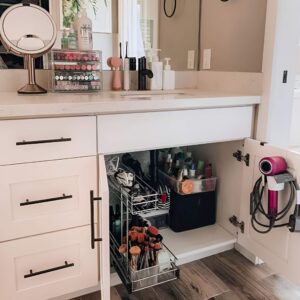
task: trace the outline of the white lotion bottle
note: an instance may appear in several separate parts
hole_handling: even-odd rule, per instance
[[[165,62],[163,74],[163,90],[174,90],[175,88],[175,71],[171,69],[171,65],[169,63],[171,59],[172,58],[165,58]]]
[[[149,64],[149,68],[153,73],[153,78],[149,79],[149,89],[152,90],[162,90],[163,88],[163,63],[159,61],[158,55],[158,51],[162,51],[159,49],[153,49],[152,51],[153,55],[152,56],[152,60]]]
[[[78,18],[76,20],[75,24],[77,28],[77,32],[78,46],[79,50],[87,51],[92,50],[93,50],[93,42],[92,31],[93,33],[92,26],[92,21],[88,18],[86,8],[83,8],[81,12],[78,14]]]

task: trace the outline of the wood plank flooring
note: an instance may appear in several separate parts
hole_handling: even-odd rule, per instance
[[[226,252],[181,266],[181,278],[176,281],[168,283],[129,295],[125,287],[121,285],[111,289],[111,300],[300,300],[300,288],[295,286],[283,278],[273,273],[267,266],[263,265],[255,266],[234,250]],[[100,300],[100,293],[95,293],[72,300]]]

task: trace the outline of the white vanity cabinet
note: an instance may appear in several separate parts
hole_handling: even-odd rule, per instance
[[[298,274],[300,264],[297,259],[297,250],[300,245],[300,234],[290,233],[287,228],[275,229],[268,235],[261,235],[254,232],[250,224],[249,199],[253,185],[259,175],[258,162],[263,156],[280,155],[285,157],[293,173],[300,179],[300,155],[283,149],[279,149],[250,139],[252,132],[254,106],[250,105],[243,106],[173,111],[129,113],[80,117],[16,120],[0,121],[0,134],[5,137],[0,152],[0,266],[0,280],[6,283],[0,290],[0,299],[16,300],[69,299],[101,288],[102,299],[109,300],[111,281],[110,275],[109,190],[105,162],[105,155],[117,154],[180,146],[189,146],[198,158],[212,163],[218,178],[217,224],[181,233],[174,233],[167,229],[161,231],[165,243],[178,258],[179,265],[230,249],[235,246],[246,255],[259,257],[269,264],[272,268],[300,284]],[[239,149],[243,155],[249,154],[249,165],[238,161],[231,155]],[[244,233],[230,223],[228,218],[237,215],[238,221],[244,222]]]
[[[15,300],[36,300],[49,299],[95,286],[99,281],[99,246],[97,242],[100,225],[97,216],[100,205],[98,195],[96,127],[96,117],[71,117],[69,118],[55,118],[0,121],[0,133],[3,138],[0,151],[0,263],[1,267],[0,278],[3,284],[0,289],[0,299]]]

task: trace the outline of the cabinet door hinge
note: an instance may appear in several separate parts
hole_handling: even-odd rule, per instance
[[[248,154],[244,155],[243,156],[242,151],[238,150],[234,153],[233,152],[233,157],[235,157],[237,161],[238,161],[242,162],[241,161],[245,162],[246,166],[249,166],[250,160],[250,154],[246,153]]]
[[[233,216],[229,218],[229,222],[233,225],[241,230],[241,233],[244,233],[245,227],[245,223],[243,221],[239,222],[237,217],[235,216]]]

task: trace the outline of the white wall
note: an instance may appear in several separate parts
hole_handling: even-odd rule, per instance
[[[264,34],[266,15],[266,10],[267,0],[231,0],[227,2],[223,2],[219,0],[202,0],[201,29],[201,55],[203,58],[203,49],[212,49],[212,60],[211,64],[212,70],[223,71],[248,72],[261,72],[262,68],[262,64],[264,41]]]
[[[293,94],[296,72],[297,47],[300,34],[300,17],[299,19],[300,4],[300,0],[268,0],[266,28],[263,67],[263,95],[262,102],[259,108],[257,139],[268,142],[277,146],[288,147],[290,142],[290,129],[292,117],[293,99]],[[283,84],[283,71],[288,69],[288,82]]]
[[[300,149],[300,88],[299,90],[295,92],[295,95],[293,103],[293,109],[291,126],[290,139],[290,147]]]

